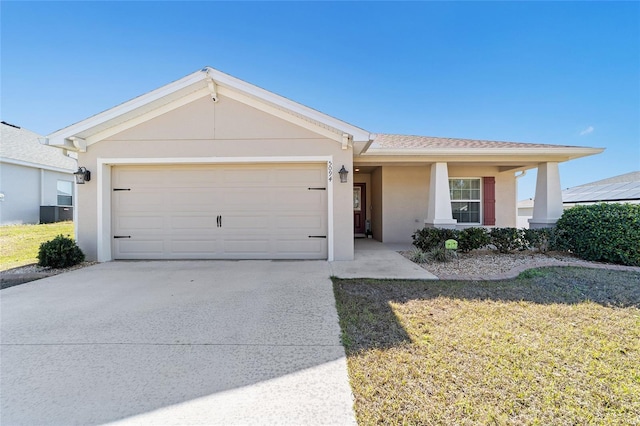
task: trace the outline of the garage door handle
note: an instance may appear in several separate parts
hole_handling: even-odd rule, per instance
[[[326,188],[324,187],[308,187],[308,190],[326,190]]]
[[[220,227],[222,227],[222,216],[219,216],[220,220],[219,219]]]
[[[326,236],[316,235],[309,235],[308,238],[322,238],[326,239],[327,238]]]
[[[131,236],[123,236],[117,235],[119,236],[115,236],[112,238],[116,239],[127,238],[131,238]]]

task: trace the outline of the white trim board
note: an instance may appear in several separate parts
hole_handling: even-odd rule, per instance
[[[177,157],[167,158],[97,158],[97,165],[97,255],[97,259],[100,263],[113,260],[111,237],[112,232],[111,225],[112,218],[111,191],[111,180],[112,166],[121,165],[164,165],[187,164],[257,164],[294,163],[303,164],[316,163],[333,164],[333,156],[301,156],[287,157],[276,156],[272,157]],[[334,204],[333,200],[334,196],[333,186],[336,180],[327,181],[327,237],[328,261],[334,261]],[[327,174],[327,179],[331,178]]]
[[[72,174],[77,170],[75,169],[68,169],[52,166],[45,165],[31,162],[6,158],[1,158],[0,163],[3,163],[16,165],[38,169],[46,170],[63,173]]]

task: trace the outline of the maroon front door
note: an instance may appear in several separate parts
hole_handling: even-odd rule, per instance
[[[366,183],[354,183],[353,190],[353,199],[354,221],[354,234],[365,234],[366,230]]]

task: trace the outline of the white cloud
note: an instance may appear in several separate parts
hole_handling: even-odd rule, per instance
[[[595,130],[593,126],[588,126],[588,127],[580,132],[580,135],[586,135],[591,133]]]

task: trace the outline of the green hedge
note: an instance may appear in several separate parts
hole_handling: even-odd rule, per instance
[[[492,244],[498,252],[507,253],[519,250],[534,249],[541,252],[550,250],[569,251],[586,260],[607,262],[640,267],[640,204],[603,204],[579,206],[564,211],[555,228],[532,229],[496,228],[489,231],[483,228],[475,227],[459,230],[435,228],[426,228],[416,231],[413,235],[413,244],[421,250],[427,252],[444,246],[444,240],[453,239],[459,241],[459,251],[466,253]]]
[[[602,203],[597,205],[578,206],[565,210],[556,225],[556,229],[562,236],[562,245],[585,260],[611,262],[625,265],[640,266],[640,204],[608,204]]]
[[[444,242],[449,239],[453,239],[459,242],[458,250],[464,253],[487,246],[491,242],[489,233],[485,228],[477,227],[471,227],[460,230],[439,228],[425,228],[418,230],[412,235],[413,241],[413,245],[419,249],[426,252],[430,251],[436,248],[444,247]]]
[[[452,229],[426,227],[416,231],[412,236],[414,246],[425,252],[431,251],[431,250],[440,246],[444,246],[444,242],[449,239],[458,239],[459,231]]]

